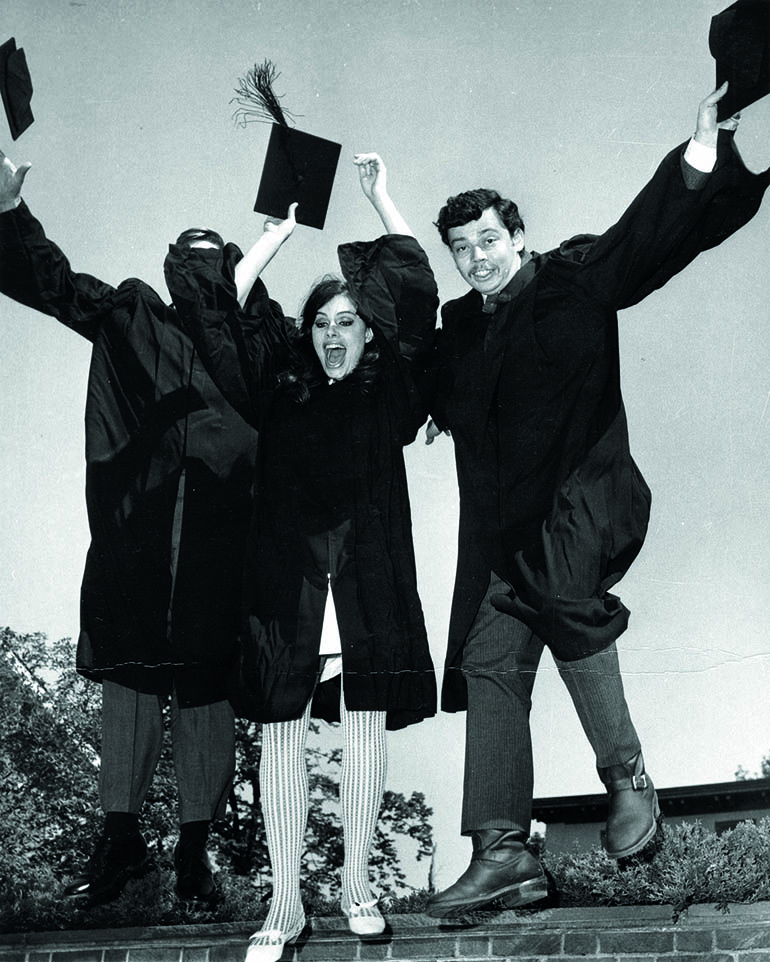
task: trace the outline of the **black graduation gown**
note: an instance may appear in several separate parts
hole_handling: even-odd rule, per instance
[[[93,343],[85,415],[86,451],[86,497],[91,538],[82,585],[77,669],[90,679],[107,680],[146,693],[167,694],[175,684],[182,707],[206,704],[225,698],[224,679],[235,657],[243,554],[251,508],[256,433],[223,399],[178,323],[176,313],[144,282],[130,278],[116,289],[87,274],[76,273],[23,202],[15,210],[0,214],[0,291],[23,304],[54,317]],[[173,600],[171,570],[172,527],[180,474],[185,469],[184,508]]]
[[[563,660],[577,659],[606,648],[627,628],[628,610],[609,589],[620,580],[642,547],[649,517],[650,492],[630,453],[620,385],[617,310],[633,305],[685,267],[700,252],[716,245],[754,216],[768,182],[768,173],[753,175],[743,166],[731,137],[721,133],[717,168],[711,175],[700,175],[682,161],[684,146],[672,151],[620,220],[602,236],[576,236],[548,254],[534,256],[519,269],[491,314],[482,313],[482,296],[475,291],[445,305],[426,389],[434,419],[453,433],[460,490],[459,550],[442,704],[446,711],[464,710],[467,697],[460,667],[464,642],[488,586],[491,570],[514,586],[510,596],[497,596],[494,605],[528,625]]]
[[[312,694],[318,675],[320,638],[329,576],[340,631],[346,707],[351,710],[386,710],[388,728],[400,728],[436,713],[436,686],[418,594],[403,446],[413,441],[427,414],[411,377],[430,348],[438,304],[435,283],[424,253],[413,238],[390,235],[373,242],[340,246],[341,267],[359,304],[359,312],[373,328],[380,355],[379,377],[370,394],[364,391],[357,371],[330,386],[323,377],[311,385],[309,401],[301,405],[286,392],[270,390],[271,380],[281,365],[281,339],[288,326],[281,310],[258,280],[254,322],[241,316],[233,292],[195,253],[176,249],[167,280],[175,305],[223,393],[260,431],[255,512],[246,564],[244,634],[240,674],[233,702],[238,713],[255,720],[278,721],[299,717]],[[339,679],[319,687],[312,712],[333,721],[339,717]]]

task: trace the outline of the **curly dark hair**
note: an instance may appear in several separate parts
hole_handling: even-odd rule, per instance
[[[310,388],[325,381],[324,372],[312,342],[312,328],[318,312],[335,296],[344,295],[350,299],[359,315],[367,326],[371,326],[368,319],[362,315],[358,304],[346,281],[335,275],[326,275],[312,287],[301,308],[299,316],[299,334],[296,341],[295,362],[280,376],[280,382],[299,402],[304,403],[310,397]],[[374,338],[365,345],[364,352],[356,368],[345,379],[358,383],[362,396],[369,396],[375,391],[380,371],[380,353]]]
[[[490,208],[495,209],[504,225],[512,236],[518,230],[524,231],[524,225],[517,206],[512,200],[502,197],[497,191],[486,188],[473,189],[448,198],[446,204],[442,207],[434,224],[437,228],[444,244],[449,246],[448,235],[449,228],[462,226],[481,217],[484,211]]]

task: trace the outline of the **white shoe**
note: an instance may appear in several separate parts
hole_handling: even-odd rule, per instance
[[[294,927],[285,933],[277,929],[262,930],[251,935],[249,947],[247,951],[245,962],[278,962],[282,956],[285,945],[295,940],[302,932],[306,923],[304,913]]]
[[[343,914],[347,916],[349,927],[352,933],[361,936],[372,936],[381,934],[385,928],[385,921],[377,905],[379,899],[375,898],[365,903],[354,902],[348,907],[342,906]]]

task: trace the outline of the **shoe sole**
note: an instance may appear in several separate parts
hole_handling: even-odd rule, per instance
[[[452,918],[465,915],[490,905],[499,900],[504,908],[518,907],[545,898],[548,894],[547,880],[545,875],[509,886],[505,886],[481,899],[470,900],[452,905],[439,906],[432,910],[430,906],[426,907],[424,914],[436,918]]]
[[[660,809],[656,793],[653,814],[653,819],[651,827],[640,840],[623,850],[611,852],[605,848],[606,855],[613,860],[617,860],[631,856],[641,851],[654,837],[658,829],[658,821],[660,817]]]
[[[527,904],[541,899],[547,897],[548,893],[548,886],[546,876],[541,877],[543,878],[533,879],[521,884],[517,890],[501,898],[502,904],[507,908],[512,908]]]

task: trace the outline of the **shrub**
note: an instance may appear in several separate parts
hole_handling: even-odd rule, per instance
[[[559,897],[548,902],[566,907],[654,904],[672,905],[674,919],[691,904],[710,903],[725,909],[729,903],[770,900],[770,818],[756,825],[748,821],[719,836],[697,824],[664,825],[654,846],[620,866],[599,850],[544,857],[544,863],[555,884]],[[157,870],[140,881],[130,882],[119,899],[107,905],[90,909],[59,901],[54,894],[57,888],[52,871],[41,866],[38,889],[16,897],[3,906],[3,931],[110,928],[216,922],[255,922],[255,927],[266,914],[270,888],[259,888],[253,880],[224,869],[218,875],[221,894],[216,905],[208,909],[187,909],[173,898],[174,876],[170,853],[166,851],[157,858]],[[382,897],[383,909],[390,914],[422,913],[429,894],[422,890],[402,896],[387,894]],[[339,902],[323,897],[311,886],[304,891],[303,900],[309,916],[339,915]],[[531,915],[542,909],[545,903],[536,904],[518,911]],[[494,911],[478,915],[492,917]]]
[[[693,903],[712,903],[722,907],[731,902],[752,902],[770,899],[770,819],[764,818],[757,824],[742,821],[734,830],[718,835],[705,829],[700,823],[664,824],[652,849],[619,866],[598,849],[585,853],[546,857],[545,861],[556,882],[562,905],[588,905],[671,904],[676,915]]]

